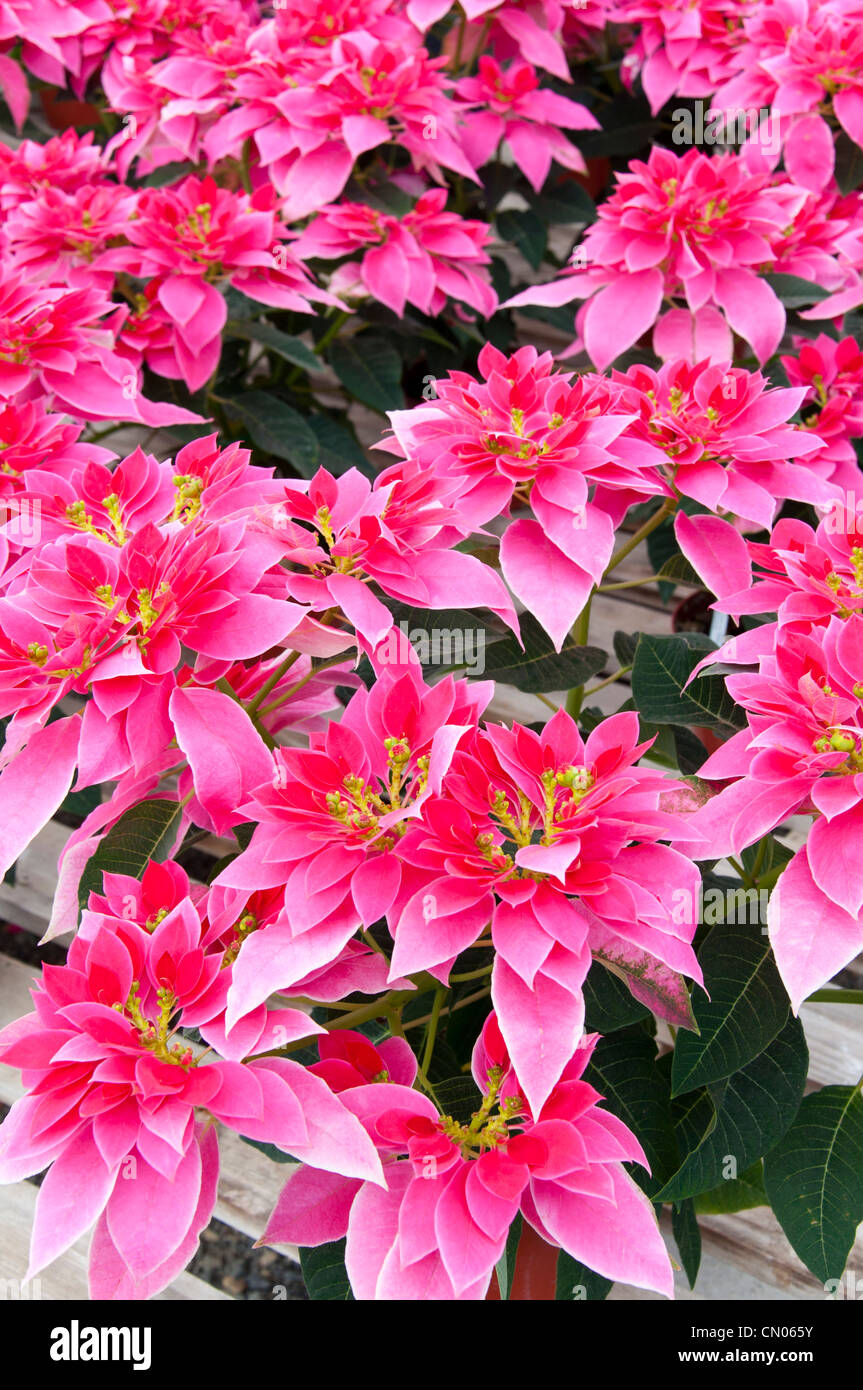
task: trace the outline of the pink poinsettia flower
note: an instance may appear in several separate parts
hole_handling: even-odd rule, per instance
[[[250,99],[215,124],[204,143],[212,160],[240,147],[247,137],[253,138],[262,165],[283,198],[283,214],[289,222],[304,217],[340,197],[357,158],[397,138],[399,146],[409,153],[414,170],[427,172],[437,182],[444,183],[444,168],[475,180],[478,176],[461,148],[457,116],[460,104],[451,97],[451,84],[443,73],[447,58],[430,58],[425,49],[407,43],[378,40],[373,34],[356,32],[314,49],[315,58],[264,49],[262,63],[252,65],[237,81],[237,94]]]
[[[6,249],[15,264],[26,268],[26,273],[38,280],[54,281],[68,277],[69,283],[80,284],[92,283],[110,292],[113,288],[115,272],[129,268],[130,253],[126,240],[127,225],[135,214],[138,198],[135,192],[121,185],[102,183],[79,186],[72,194],[48,187],[31,201],[20,204],[5,220],[3,234]]]
[[[362,1180],[380,1181],[380,1164],[365,1131],[320,1079],[287,1058],[261,1057],[246,1064],[218,1058],[201,1062],[187,1042],[176,1037],[177,1027],[207,1026],[207,996],[220,974],[220,955],[200,949],[200,920],[190,901],[182,901],[150,931],[126,919],[84,921],[63,967],[47,967],[33,996],[36,1010],[0,1033],[0,1060],[22,1069],[25,1092],[0,1127],[0,1179],[9,1183],[51,1167],[38,1195],[27,1278],[39,1273],[96,1223],[90,1263],[90,1296],[97,1298],[143,1298],[159,1291],[186,1265],[213,1210],[218,1173],[218,1150],[214,1131],[196,1118],[199,1110],[249,1138],[260,1138]],[[275,1027],[286,1040],[318,1031],[305,1014],[279,1009],[251,1049],[270,1049]]]
[[[817,815],[804,846],[788,864],[771,899],[768,922],[775,958],[796,1012],[805,998],[843,968],[863,948],[863,876],[858,849],[863,828],[863,685],[859,680],[863,658],[863,616],[844,608],[812,634],[797,630],[793,623],[774,628],[762,638],[757,671],[733,674],[726,679],[730,695],[747,711],[749,725],[708,758],[698,775],[728,783],[691,817],[690,826],[707,837],[704,847],[687,846],[696,858],[740,851],[777,827],[788,815],[800,812]],[[740,638],[709,659],[747,659]],[[857,547],[857,595],[863,604],[860,576],[863,552]]]
[[[745,0],[697,0],[694,4],[679,0],[623,0],[611,5],[611,18],[626,26],[637,26],[635,41],[624,59],[622,74],[628,85],[639,76],[653,113],[657,114],[672,96],[709,97],[720,83],[737,70],[743,20],[749,7]]]
[[[42,143],[25,139],[15,150],[0,142],[0,207],[7,212],[51,189],[72,195],[81,185],[96,184],[106,171],[106,162],[102,149],[93,143],[94,135],[91,130],[81,135],[70,129]]]
[[[61,409],[81,419],[134,421],[151,425],[199,423],[200,418],[187,410],[146,400],[140,390],[139,373],[115,351],[115,334],[123,315],[101,290],[92,286],[76,289],[33,283],[24,273],[6,264],[0,293],[0,400],[26,399],[40,390]]]
[[[405,1085],[374,1079],[339,1092],[345,1106],[360,1117],[384,1158],[386,1191],[306,1166],[289,1178],[268,1225],[264,1239],[313,1246],[347,1235],[346,1264],[354,1295],[359,1300],[483,1300],[512,1223],[519,1211],[541,1237],[603,1275],[673,1296],[671,1267],[649,1200],[622,1166],[627,1161],[648,1165],[634,1134],[599,1104],[603,1098],[582,1078],[598,1036],[586,1037],[543,1107],[535,1109],[526,1102],[493,1013],[487,1020],[473,1053],[473,1073],[482,1099],[469,1123],[441,1116],[430,1099]]]
[[[517,62],[505,71],[489,54],[480,58],[478,76],[463,79],[457,86],[458,94],[473,108],[466,120],[462,141],[466,154],[476,168],[487,163],[504,140],[536,192],[542,188],[553,160],[566,168],[585,173],[586,166],[579,150],[566,138],[565,130],[598,129],[600,124],[586,107],[550,90],[541,88],[538,76],[529,63]]]
[[[43,469],[55,476],[66,477],[78,472],[89,462],[105,464],[115,457],[109,449],[80,441],[84,426],[69,421],[68,417],[49,411],[42,400],[12,402],[0,405],[0,451],[2,455],[0,466],[0,492],[4,497],[27,488],[26,475],[33,470]]]
[[[603,721],[584,743],[571,716],[559,710],[540,735],[516,724],[511,731],[494,725],[465,737],[454,754],[440,796],[429,800],[400,843],[399,857],[423,875],[414,893],[391,917],[395,942],[391,972],[403,976],[426,970],[445,982],[457,955],[488,935],[495,950],[492,995],[507,1045],[533,1109],[543,1106],[582,1033],[584,1020],[583,984],[594,953],[630,973],[632,993],[678,1021],[689,1012],[680,973],[699,979],[699,968],[690,944],[694,931],[694,915],[677,913],[674,890],[697,884],[695,866],[657,842],[681,829],[677,820],[662,809],[662,797],[676,788],[659,773],[633,765],[649,745],[638,743],[638,717],[627,712]]]
[[[740,156],[730,153],[711,158],[693,148],[681,157],[656,145],[646,162],[634,160],[598,211],[598,221],[587,229],[581,249],[583,265],[548,285],[524,290],[503,307],[532,304],[561,305],[580,298],[588,301],[577,317],[577,328],[592,362],[603,369],[657,323],[665,299],[682,299],[693,316],[710,307],[720,309],[729,327],[751,344],[759,361],[766,361],[778,347],[785,325],[785,310],[761,273],[774,267],[779,243],[808,197],[805,190],[788,181],[776,182],[768,171],[751,172]]]
[[[800,387],[770,390],[763,375],[723,363],[694,365],[679,360],[666,362],[658,371],[640,365],[611,377],[620,390],[617,408],[638,416],[628,431],[662,448],[666,455],[665,475],[679,492],[696,500],[714,512],[720,509],[762,526],[770,526],[780,499],[788,498],[826,505],[839,489],[830,481],[834,470],[821,460],[822,438],[790,422],[805,399]]]
[[[856,145],[863,145],[863,42],[859,30],[859,12],[842,3],[815,4],[812,0],[772,0],[754,7],[744,26],[744,41],[738,50],[740,72],[719,88],[713,104],[726,111],[768,108],[780,124],[786,169],[796,182],[817,192],[830,184],[834,170],[834,138],[827,116],[832,116]]]
[[[372,1083],[390,1082],[401,1086],[412,1087],[418,1071],[416,1059],[405,1038],[391,1037],[375,1044],[361,1033],[345,1029],[331,1032],[317,1039],[320,1062],[311,1064],[308,1069],[323,1079],[335,1094]]]
[[[553,371],[553,358],[526,345],[509,358],[487,343],[478,359],[482,382],[460,371],[435,381],[436,399],[407,411],[390,413],[394,439],[380,445],[457,484],[457,514],[465,535],[510,509],[529,507],[532,517],[518,517],[503,535],[499,558],[506,582],[546,628],[558,648],[605,569],[613,548],[613,521],[621,518],[630,503],[665,490],[656,470],[663,458],[653,445],[629,436],[630,408],[618,406],[616,396],[607,383]],[[591,483],[598,484],[597,494],[588,495]]]
[[[175,188],[146,190],[139,196],[138,215],[128,228],[128,238],[136,249],[136,272],[141,275],[158,277],[157,301],[174,325],[173,348],[189,388],[195,390],[208,378],[218,360],[228,308],[217,284],[225,283],[264,303],[301,312],[311,312],[309,300],[334,302],[314,285],[292,253],[276,217],[272,189],[262,189],[252,197],[218,187],[213,178],[200,179],[190,176]]]
[[[375,210],[370,205],[345,202],[325,206],[293,245],[294,254],[303,259],[339,259],[367,248],[359,264],[359,278],[368,293],[402,317],[407,302],[432,316],[441,313],[448,296],[472,306],[485,318],[492,316],[498,303],[487,273],[490,257],[485,248],[491,234],[486,223],[465,219],[445,210],[448,191],[435,189],[422,195],[411,212],[400,218]]]
[[[860,482],[859,464],[852,440],[863,436],[863,354],[854,337],[846,337],[837,342],[823,334],[812,340],[797,337],[793,341],[796,356],[782,356],[780,360],[792,385],[805,387],[806,393],[801,410],[803,427],[814,431],[824,444],[817,459],[830,461],[834,467],[832,478],[843,491],[852,491]]]
[[[463,538],[452,503],[453,483],[435,476],[433,470],[409,463],[395,465],[377,477],[374,487],[354,468],[335,478],[321,468],[309,483],[287,483],[283,502],[268,512],[259,508],[259,523],[291,567],[284,575],[285,592],[292,600],[325,617],[339,608],[365,646],[373,650],[393,627],[392,614],[363,579],[371,579],[389,596],[419,607],[487,607],[517,631],[517,619],[509,596],[497,573],[472,556],[452,548]]]
[[[309,749],[281,749],[276,753],[274,772],[241,809],[258,824],[248,848],[219,874],[215,886],[243,890],[284,887],[284,913],[280,921],[250,938],[236,962],[228,1022],[264,1001],[273,989],[287,987],[334,961],[361,926],[371,927],[388,912],[405,889],[397,846],[424,802],[436,794],[459,739],[477,720],[491,693],[488,684],[471,685],[448,677],[431,689],[412,669],[385,671],[370,691],[359,690],[347,706],[342,721],[311,737]]]

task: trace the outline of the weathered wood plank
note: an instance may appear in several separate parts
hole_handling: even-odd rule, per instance
[[[20,1283],[27,1268],[30,1235],[38,1189],[31,1183],[21,1182],[3,1188],[0,1197],[0,1224],[2,1231],[0,1242],[0,1285],[7,1300],[42,1300],[59,1301],[88,1299],[87,1275],[89,1235],[84,1236],[63,1256],[26,1285]],[[229,1295],[191,1274],[183,1272],[164,1290],[155,1297],[160,1301],[204,1301],[229,1299]]]

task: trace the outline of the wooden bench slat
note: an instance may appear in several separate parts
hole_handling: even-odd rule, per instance
[[[21,1182],[0,1189],[0,1202],[2,1206],[2,1238],[0,1242],[0,1285],[7,1300],[15,1296],[13,1292],[27,1268],[30,1237],[38,1189],[32,1183]],[[68,1251],[27,1285],[22,1287],[18,1296],[22,1299],[40,1299],[58,1301],[88,1299],[87,1267],[90,1236],[86,1234]],[[230,1295],[184,1271],[156,1297],[159,1301],[172,1300],[204,1301],[230,1299]]]

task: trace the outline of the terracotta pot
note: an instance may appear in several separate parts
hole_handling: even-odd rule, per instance
[[[69,128],[90,128],[98,126],[100,122],[100,114],[98,108],[92,103],[59,95],[56,88],[42,88],[40,94],[41,101],[45,117],[54,130],[63,131]]]
[[[508,1301],[555,1301],[559,1248],[551,1246],[540,1237],[525,1220],[517,1252],[514,1272]],[[496,1274],[494,1274],[485,1301],[500,1301],[500,1293]]]

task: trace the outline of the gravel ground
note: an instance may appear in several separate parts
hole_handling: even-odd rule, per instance
[[[187,1269],[197,1277],[241,1300],[262,1300],[303,1301],[307,1299],[304,1283],[298,1266],[274,1250],[253,1248],[253,1240],[214,1218],[203,1233],[198,1251]],[[65,947],[56,941],[38,948],[37,939],[31,933],[0,922],[0,952],[35,967],[43,963],[62,964],[66,954]],[[7,1107],[0,1106],[0,1119],[7,1113]],[[2,1198],[0,1198],[0,1223],[2,1223]]]

